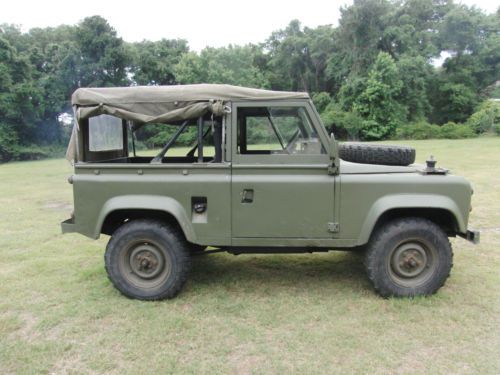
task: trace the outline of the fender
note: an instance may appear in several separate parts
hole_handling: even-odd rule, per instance
[[[154,195],[123,195],[109,199],[103,206],[98,216],[94,233],[94,238],[99,238],[104,221],[108,215],[114,211],[126,209],[142,209],[160,211],[166,212],[171,215],[176,219],[184,233],[187,240],[191,242],[196,242],[196,235],[191,223],[182,205],[176,200],[169,197]]]
[[[358,246],[368,242],[374,227],[378,219],[386,212],[392,209],[430,208],[443,209],[451,213],[456,220],[460,232],[465,233],[466,227],[464,217],[455,201],[446,196],[437,194],[397,194],[384,196],[375,201],[368,213],[363,223],[358,241]]]

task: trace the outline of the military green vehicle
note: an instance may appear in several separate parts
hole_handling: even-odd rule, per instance
[[[67,156],[74,163],[74,174],[69,178],[74,194],[74,214],[61,224],[63,232],[77,232],[96,240],[102,233],[111,236],[105,252],[105,267],[111,281],[120,292],[129,297],[146,300],[171,298],[178,294],[187,279],[191,256],[221,251],[237,254],[252,253],[293,253],[336,250],[364,251],[367,275],[381,296],[412,296],[433,294],[445,283],[452,266],[452,250],[448,238],[459,236],[476,243],[480,234],[467,228],[473,188],[466,180],[434,165],[436,161],[429,161],[427,166],[414,165],[414,149],[378,145],[350,143],[339,145],[323,126],[307,93],[270,91],[223,85],[203,85],[159,87],[85,88],[77,89],[71,98],[76,119]],[[138,155],[136,135],[149,128],[172,136],[156,156]],[[186,132],[194,136],[197,142],[181,156],[168,154]]]

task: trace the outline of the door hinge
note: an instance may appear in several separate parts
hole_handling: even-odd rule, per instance
[[[327,226],[328,226],[328,231],[334,233],[338,233],[340,229],[339,223],[333,222],[329,222]]]

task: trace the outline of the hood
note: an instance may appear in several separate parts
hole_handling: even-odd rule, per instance
[[[407,166],[393,166],[387,165],[369,164],[365,164],[349,162],[342,160],[340,162],[340,174],[373,174],[396,173],[414,173],[425,168],[424,166],[418,164],[414,164]]]

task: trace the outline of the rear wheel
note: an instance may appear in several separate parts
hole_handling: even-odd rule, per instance
[[[429,295],[435,293],[445,282],[450,273],[452,266],[452,250],[446,234],[435,224],[429,220],[418,218],[407,218],[395,220],[377,230],[367,247],[365,261],[368,276],[377,292],[383,296],[411,297],[421,295]]]
[[[188,246],[182,234],[178,230],[158,221],[146,220],[135,220],[125,224],[115,231],[107,246],[105,254],[105,266],[110,280],[119,291],[128,297],[145,300],[154,300],[168,298],[172,298],[179,293],[187,278],[190,265],[190,260]]]

